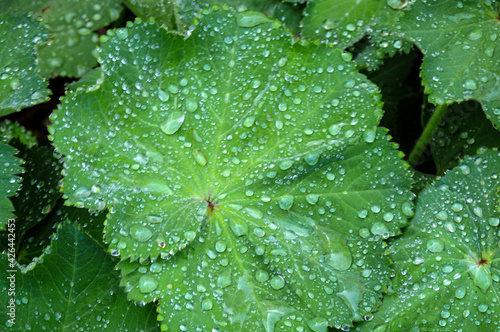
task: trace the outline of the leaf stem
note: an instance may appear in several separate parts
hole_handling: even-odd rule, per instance
[[[447,108],[446,104],[442,105],[438,105],[430,119],[426,125],[424,130],[414,147],[410,154],[408,160],[408,162],[414,169],[421,157],[423,152],[427,146],[432,137],[444,114]]]

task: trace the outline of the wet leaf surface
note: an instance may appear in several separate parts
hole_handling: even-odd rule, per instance
[[[500,32],[500,3],[496,1],[476,1],[472,0],[458,1],[417,0],[400,20],[401,32],[415,43],[424,54],[424,61],[421,73],[426,92],[430,94],[429,100],[436,105],[449,104],[465,100],[474,99],[481,103],[486,114],[495,125],[500,126],[500,97],[498,93],[500,70],[500,53],[498,49],[498,36]]]
[[[19,15],[8,12],[2,12],[0,15],[0,43],[1,47],[0,66],[0,116],[8,114],[29,106],[48,100],[49,92],[46,81],[39,75],[38,68],[36,47],[45,42],[48,36],[43,28],[36,22],[27,15]]]
[[[6,230],[6,226],[9,219],[14,218],[12,211],[15,210],[9,197],[14,196],[20,185],[20,177],[17,175],[23,172],[21,165],[23,160],[15,157],[16,149],[4,143],[0,143],[0,159],[2,163],[0,170],[0,230]]]
[[[15,273],[16,294],[15,301],[16,311],[15,328],[33,331],[86,331],[93,330],[106,331],[158,331],[155,312],[152,304],[141,308],[126,300],[125,292],[118,285],[118,273],[114,270],[115,262],[92,240],[81,232],[75,224],[66,221],[58,230],[45,252],[36,263],[30,265],[26,271]],[[0,313],[7,318],[9,278],[4,277],[0,282],[2,307]],[[8,266],[7,255],[1,254],[0,259],[3,266]],[[3,328],[11,328],[9,322],[5,319]]]
[[[499,210],[500,197],[499,192],[500,154],[496,151],[482,151],[482,154],[472,157],[466,157],[462,163],[426,189],[419,196],[415,216],[401,238],[395,240],[390,250],[395,270],[391,294],[385,297],[379,312],[371,322],[362,325],[356,329],[362,331],[483,331],[492,332],[498,330],[499,318],[499,294],[500,270],[498,255],[500,215]]]
[[[113,255],[121,256],[123,283],[132,299],[146,302],[161,298],[159,310],[163,328],[191,331],[198,329],[288,330],[292,327],[324,332],[328,326],[348,326],[376,308],[388,282],[390,271],[381,240],[399,233],[412,211],[409,174],[393,144],[388,142],[385,130],[376,130],[382,114],[377,88],[356,71],[353,63],[344,58],[341,51],[326,45],[292,43],[293,37],[275,21],[255,12],[236,13],[229,9],[206,14],[188,39],[140,21],[104,36],[100,59],[104,76],[98,85],[89,80],[66,97],[53,119],[52,138],[57,149],[66,156],[64,189],[70,203],[96,210],[112,207],[105,228],[105,238]]]

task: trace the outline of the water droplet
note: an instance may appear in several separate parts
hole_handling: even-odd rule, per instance
[[[292,160],[285,160],[280,163],[279,168],[282,170],[286,170],[292,167],[294,163],[294,161]]]
[[[499,225],[500,223],[500,218],[494,217],[491,218],[490,217],[488,222],[490,226],[495,227]]]
[[[229,223],[229,225],[234,234],[239,237],[240,236],[246,235],[248,232],[248,228],[247,224],[243,221],[239,220],[233,220],[231,219]]]
[[[131,227],[130,232],[131,236],[136,240],[140,242],[145,242],[149,240],[152,237],[153,233],[149,228],[143,226],[137,225],[135,225]]]
[[[444,244],[440,239],[429,239],[431,240],[427,241],[427,249],[431,252],[443,252],[444,250],[445,245]]]
[[[387,5],[392,8],[398,10],[404,9],[408,4],[408,1],[406,0],[387,0]]]
[[[284,287],[285,283],[285,280],[280,276],[275,276],[271,279],[270,283],[271,287],[276,290],[278,290]]]
[[[383,223],[379,222],[375,222],[372,226],[370,230],[371,230],[372,234],[377,235],[381,235],[379,236],[385,237],[389,236],[389,230]]]
[[[342,126],[343,125],[338,124],[334,124],[330,126],[328,130],[331,135],[334,136],[340,133]]]
[[[219,274],[219,275],[217,279],[217,286],[221,288],[225,288],[229,286],[231,283],[231,272],[230,270],[226,270]]]
[[[292,206],[294,202],[294,197],[290,195],[286,195],[279,198],[279,205],[281,209],[285,210],[289,210]]]
[[[466,293],[466,288],[464,286],[460,286],[460,288],[459,286],[455,292],[455,296],[457,299],[461,299],[465,297]]]
[[[254,123],[256,118],[254,117],[256,116],[250,116],[246,118],[245,119],[243,122],[243,126],[248,128],[252,126]]]
[[[203,310],[207,311],[212,309],[213,308],[213,304],[211,300],[209,299],[204,299],[202,302],[202,310]]]
[[[164,133],[168,135],[172,135],[178,131],[184,122],[185,118],[185,117],[184,113],[180,112],[174,112],[170,114],[169,115],[166,121],[161,124],[160,123],[160,128]]]
[[[469,90],[475,90],[477,89],[477,85],[475,81],[471,79],[467,79],[464,84],[464,87]]]
[[[249,215],[257,219],[262,219],[263,215],[261,211],[251,207],[247,207],[242,211],[244,211]]]
[[[365,141],[365,142],[369,143],[373,143],[375,141],[376,135],[376,128],[374,128],[369,130],[368,130],[364,132],[363,137]]]
[[[158,95],[159,99],[163,102],[164,102],[168,101],[170,96],[169,95],[168,93],[160,89],[159,88]]]
[[[308,203],[313,205],[317,203],[319,199],[319,195],[317,194],[309,194],[307,195],[306,196],[306,200]]]
[[[481,303],[480,305],[479,303],[478,310],[483,313],[487,311],[488,309],[488,305],[484,303]]]
[[[326,263],[335,269],[339,271],[343,271],[348,270],[352,263],[352,256],[351,252],[345,243],[339,241],[331,242],[331,251],[329,254],[325,255]]]
[[[193,150],[192,154],[197,164],[198,164],[201,166],[205,166],[207,163],[207,159],[206,157],[200,149],[195,149],[197,150]]]
[[[315,317],[307,322],[309,328],[314,332],[326,332],[328,327],[328,322],[325,318],[321,317]]]
[[[474,214],[478,217],[482,218],[483,216],[482,208],[480,207],[474,207],[473,210]]]
[[[262,283],[267,281],[269,279],[269,275],[267,271],[260,269],[259,268],[256,272],[255,276],[256,280]]]
[[[215,250],[220,253],[224,252],[226,250],[227,246],[225,242],[220,240],[216,242],[215,246]]]
[[[272,22],[273,21],[263,14],[259,12],[253,11],[244,11],[237,14],[237,23],[240,27],[244,27],[249,28],[266,23]]]
[[[184,234],[184,236],[187,241],[192,242],[196,237],[196,232],[194,231],[186,231]]]
[[[459,212],[463,210],[463,205],[459,203],[454,203],[453,205],[452,203],[451,209],[455,212]]]
[[[119,38],[117,39],[123,40],[127,38],[128,36],[128,30],[124,28],[119,29],[115,30],[116,36]]]
[[[148,275],[142,275],[138,282],[139,286],[139,291],[144,294],[147,294],[152,292],[156,289],[158,285],[158,281],[154,278]]]
[[[483,32],[480,28],[469,33],[467,37],[471,40],[476,40],[480,39],[483,35]]]
[[[198,104],[196,100],[192,98],[187,98],[185,102],[185,106],[187,111],[192,113],[196,111],[198,107]]]

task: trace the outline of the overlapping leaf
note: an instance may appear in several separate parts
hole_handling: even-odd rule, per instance
[[[44,101],[48,99],[49,92],[47,88],[47,84],[39,74],[38,70],[37,55],[36,47],[43,43],[47,37],[44,29],[27,15],[15,15],[8,12],[0,14],[0,43],[1,47],[0,54],[0,116],[2,116],[21,109]]]
[[[36,16],[41,16],[42,22],[46,25],[51,36],[51,43],[39,48],[41,73],[46,77],[58,76],[80,77],[90,69],[97,65],[95,50],[98,40],[97,30],[104,27],[118,18],[121,10],[121,4],[119,0],[90,1],[70,0],[12,0],[9,10],[22,13],[31,12]]]
[[[497,0],[487,1],[466,0],[462,1],[447,1],[435,0],[427,1],[417,0],[407,12],[400,21],[402,33],[415,42],[425,55],[421,75],[431,102],[438,105],[447,104],[475,98],[481,103],[486,114],[495,125],[500,126],[500,53],[498,49],[498,36],[500,32],[500,4]]]
[[[483,154],[473,157],[466,157],[465,161],[426,189],[420,194],[415,215],[403,237],[396,240],[391,250],[396,273],[393,283],[394,293],[385,298],[381,310],[370,323],[360,326],[359,331],[419,331],[482,331],[489,332],[498,331],[500,297],[499,293],[500,269],[498,254],[500,237],[499,229],[500,221],[500,165],[500,153],[496,151],[483,151]]]
[[[234,7],[237,11],[252,10],[260,11],[271,17],[280,20],[285,23],[288,28],[295,32],[298,30],[300,20],[302,17],[301,12],[298,7],[283,3],[278,0],[196,0],[186,1],[164,0],[125,0],[125,2],[130,9],[140,17],[144,19],[151,17],[155,19],[157,23],[171,29],[177,30],[182,32],[187,30],[191,27],[196,16],[204,9],[210,8],[214,5],[221,5],[226,4]]]
[[[384,131],[375,129],[382,115],[376,87],[355,71],[353,63],[343,59],[341,51],[326,45],[292,44],[293,38],[276,22],[259,13],[224,11],[207,14],[187,39],[139,21],[104,37],[100,56],[104,77],[98,85],[84,84],[67,96],[53,119],[52,133],[55,146],[66,156],[66,173],[63,190],[71,203],[97,209],[113,206],[105,227],[105,237],[113,254],[141,262],[121,261],[123,283],[130,292],[130,299],[145,301],[162,298],[159,310],[164,329],[195,329],[289,330],[291,326],[323,332],[330,325],[341,327],[376,309],[390,274],[380,240],[396,234],[411,213],[410,177],[393,145],[388,142]]]
[[[395,25],[395,20],[408,5],[408,0],[363,0],[359,1],[341,0],[311,0],[304,13],[303,26],[303,35],[308,38],[326,40],[342,48],[348,47],[361,40],[365,35],[369,35],[368,41],[363,47],[370,56],[382,58],[386,54],[391,56],[403,48],[408,49],[408,44],[396,34]],[[368,62],[368,68],[376,68],[375,63],[372,67]]]
[[[58,230],[57,235],[53,239],[50,247],[36,264],[28,271],[15,273],[16,294],[15,299],[15,324],[3,319],[7,327],[19,328],[32,331],[87,331],[91,330],[106,331],[158,331],[155,312],[151,305],[141,308],[126,300],[125,294],[118,286],[118,274],[114,269],[115,263],[96,243],[81,232],[75,224],[66,221]],[[1,314],[7,318],[9,299],[7,290],[10,279],[2,272],[1,284],[2,294],[2,303]],[[3,266],[8,266],[6,255],[2,254],[0,259]]]
[[[2,166],[0,172],[0,230],[5,230],[9,219],[15,216],[11,213],[14,209],[12,203],[8,198],[14,195],[19,188],[20,178],[16,175],[23,172],[22,166],[20,166],[23,161],[15,156],[16,150],[12,147],[4,143],[0,143],[0,159]]]

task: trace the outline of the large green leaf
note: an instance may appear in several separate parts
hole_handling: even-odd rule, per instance
[[[449,0],[417,0],[407,12],[400,21],[402,33],[413,41],[425,55],[421,74],[426,91],[430,94],[429,99],[432,103],[439,105],[452,103],[470,99],[477,99],[481,103],[485,112],[492,122],[500,127],[500,55],[497,38],[500,33],[500,3],[495,0],[482,1],[472,0],[457,1]]]
[[[159,310],[164,329],[197,329],[288,330],[288,325],[322,332],[328,325],[347,326],[378,307],[380,294],[386,287],[390,273],[381,240],[397,234],[412,212],[409,173],[384,131],[376,128],[382,113],[376,87],[356,71],[353,62],[343,60],[342,52],[327,45],[292,43],[293,38],[280,24],[257,12],[234,13],[231,9],[207,14],[187,39],[140,20],[104,36],[100,59],[104,76],[98,85],[88,82],[69,93],[52,119],[54,125],[50,128],[56,148],[66,156],[63,192],[70,203],[97,209],[112,206],[105,228],[105,238],[113,255],[121,255],[124,282],[133,300],[148,301],[163,297]]]
[[[49,91],[47,88],[47,84],[38,72],[37,56],[36,47],[45,41],[47,37],[44,29],[27,15],[15,15],[8,12],[0,14],[0,116],[2,116],[21,109],[44,101],[48,99]]]
[[[159,331],[155,310],[151,304],[140,309],[127,300],[123,291],[118,286],[118,273],[114,270],[115,262],[92,240],[83,234],[74,223],[66,222],[58,230],[49,247],[36,264],[31,265],[27,271],[15,273],[15,327],[19,330],[41,331]],[[0,286],[2,293],[0,314],[8,319],[3,320],[8,328],[12,326],[7,315],[9,300],[7,289],[9,285],[8,272],[2,272]],[[8,266],[6,255],[0,254],[0,260],[3,266]]]
[[[303,27],[303,35],[308,38],[326,40],[342,48],[350,47],[368,33],[373,40],[371,44],[382,52],[382,54],[389,53],[391,56],[405,45],[404,41],[394,33],[395,20],[407,6],[407,0],[359,0],[355,1],[347,0],[311,0],[304,12]]]
[[[396,274],[392,284],[394,293],[385,298],[381,310],[370,323],[361,326],[358,330],[383,332],[396,331],[476,331],[492,332],[498,331],[500,319],[500,297],[499,293],[500,269],[498,254],[500,239],[499,227],[500,223],[500,153],[496,151],[483,151],[482,155],[467,157],[462,163],[420,194],[414,217],[403,237],[397,239],[391,249]]]
[[[278,0],[194,0],[188,1],[166,0],[125,0],[126,5],[137,15],[144,19],[151,17],[155,19],[157,23],[170,29],[174,29],[182,32],[189,29],[197,15],[204,9],[210,8],[214,5],[221,5],[226,4],[233,7],[238,11],[253,10],[260,11],[271,17],[280,20],[286,24],[286,26],[294,32],[298,30],[301,17],[302,19],[301,11],[298,7],[283,3]]]
[[[0,162],[2,166],[0,169],[0,231],[6,230],[6,226],[9,219],[14,218],[12,212],[14,208],[8,197],[13,196],[20,187],[20,178],[15,175],[23,172],[21,165],[23,161],[15,156],[16,150],[12,147],[4,143],[0,143]]]
[[[31,12],[36,16],[40,16],[52,37],[50,44],[39,48],[41,73],[46,77],[58,76],[79,77],[97,65],[95,51],[98,41],[98,35],[96,31],[104,27],[118,18],[121,10],[121,0],[86,1],[76,0],[12,0],[11,10],[19,12]]]

